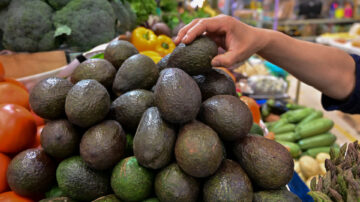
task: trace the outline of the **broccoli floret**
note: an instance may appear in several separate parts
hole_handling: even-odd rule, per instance
[[[56,10],[58,10],[65,6],[67,3],[71,1],[72,0],[47,0],[48,4],[53,8]]]
[[[71,30],[70,35],[66,36],[66,43],[74,50],[81,51],[85,51],[90,49],[98,45],[109,41],[115,37],[115,26],[116,18],[114,14],[113,10],[110,4],[107,0],[72,0],[64,7],[60,10],[55,13],[54,18],[54,23],[56,27],[68,26]]]
[[[43,40],[44,37],[48,37],[46,35],[54,30],[52,24],[51,19],[53,12],[51,7],[44,2],[40,0],[12,0],[8,8],[6,15],[6,20],[5,24],[3,28],[3,43],[4,47],[10,50],[15,51],[27,51],[31,52],[40,51],[44,51],[54,49],[55,40],[54,38]],[[41,46],[39,42],[42,42]]]

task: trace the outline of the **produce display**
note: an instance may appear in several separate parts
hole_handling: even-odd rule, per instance
[[[0,172],[1,183],[8,184],[11,191],[0,194],[0,198],[25,197],[22,201],[196,201],[262,201],[266,200],[293,201],[302,201],[284,187],[294,174],[294,161],[289,151],[276,141],[252,133],[263,133],[261,127],[254,123],[260,123],[259,107],[254,107],[255,102],[250,98],[239,98],[232,78],[224,70],[212,68],[210,62],[217,49],[214,42],[205,37],[200,37],[190,44],[181,44],[165,57],[157,64],[149,57],[139,53],[137,47],[128,42],[114,41],[105,48],[104,59],[88,59],[78,66],[69,78],[50,77],[39,82],[30,93],[28,106],[38,115],[46,119],[46,123],[40,134],[41,146],[17,143],[13,147],[0,150],[4,154],[12,157],[11,161],[5,157],[2,161],[9,162],[7,170]],[[36,129],[35,121],[30,112],[22,114],[31,116],[28,121],[32,131],[30,137],[35,143]],[[6,139],[13,135],[0,131],[0,149]],[[0,105],[0,112],[10,110],[18,104]],[[3,128],[10,127],[0,117],[0,123]]]

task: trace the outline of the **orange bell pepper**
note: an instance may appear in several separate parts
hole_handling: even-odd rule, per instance
[[[165,35],[159,35],[157,38],[157,42],[158,42],[155,48],[155,51],[159,53],[163,57],[170,53],[175,49],[175,45],[171,38]]]
[[[132,31],[131,41],[133,45],[137,48],[139,52],[149,50],[155,50],[155,47],[157,43],[157,37],[153,31],[145,28],[143,27],[139,27]]]

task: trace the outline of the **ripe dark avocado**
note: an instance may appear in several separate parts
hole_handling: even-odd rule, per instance
[[[233,150],[236,157],[241,166],[246,172],[250,178],[253,183],[260,187],[264,189],[277,189],[285,185],[289,182],[292,177],[294,170],[294,163],[292,158],[290,154],[287,149],[280,144],[272,140],[270,140],[260,136],[247,136],[235,142]]]
[[[110,194],[110,195],[103,196],[91,202],[121,202],[114,194]]]
[[[296,202],[300,202],[302,201],[298,196],[287,190],[268,190],[264,191],[255,192],[253,202],[272,202],[277,201]]]
[[[222,140],[227,141],[233,141],[242,138],[248,134],[251,128],[253,122],[252,115],[249,109],[246,104],[242,102],[239,98],[229,95],[217,95],[208,99],[203,103],[201,108],[200,113],[201,120],[215,130],[219,135]]]
[[[68,197],[54,197],[52,198],[48,198],[40,200],[39,202],[76,202],[76,201]]]
[[[116,196],[125,201],[141,201],[149,197],[152,191],[153,181],[154,176],[152,171],[139,165],[135,157],[132,156],[124,159],[117,164],[114,168],[112,173],[111,182],[111,186]]]
[[[112,64],[108,61],[104,59],[88,59],[78,65],[74,71],[71,76],[71,82],[75,84],[79,81],[81,80],[92,79],[96,80],[107,88],[111,88],[116,72],[116,70]]]
[[[216,172],[220,165],[222,161],[224,156],[223,151],[223,146],[221,141],[215,131],[206,125],[198,121],[194,121],[183,126],[180,130],[176,141],[175,148],[175,155],[177,163],[181,168],[184,172],[194,177],[207,177],[211,175]]]
[[[159,76],[159,71],[156,65],[150,57],[141,54],[137,54],[132,56],[124,61],[117,73],[113,85],[113,92],[119,96],[124,93],[131,90],[140,89],[150,89],[156,82]]]
[[[78,147],[80,140],[80,135],[71,123],[65,119],[56,120],[47,122],[41,133],[40,140],[41,138],[41,145],[47,154],[56,158],[64,158],[68,157],[72,155],[78,151]]]
[[[122,64],[125,60],[133,55],[137,54],[139,53],[135,46],[129,42],[124,40],[116,40],[109,43],[104,52],[104,59],[105,59],[112,63],[113,66],[117,69],[119,69]]]
[[[195,76],[195,80],[199,86],[202,94],[202,99],[205,100],[216,95],[232,95],[236,96],[236,89],[235,84],[232,79],[228,78],[222,71],[222,70],[213,69],[208,73],[203,75]]]
[[[90,201],[102,196],[109,194],[111,190],[109,177],[107,173],[106,173],[89,168],[80,156],[73,156],[62,161],[58,166],[56,173],[56,178],[60,189],[64,191],[68,196],[76,200]]]
[[[171,54],[170,58],[168,60],[168,67],[174,67],[179,68],[191,75],[196,75],[203,74],[210,71],[212,68],[211,62],[212,58],[218,54],[218,48],[215,42],[207,37],[203,36],[199,37],[190,44],[186,45],[182,43],[177,46]]]
[[[155,179],[155,192],[159,200],[163,202],[196,202],[198,198],[199,192],[199,184],[196,179],[184,173],[176,163],[173,163],[160,171],[157,175]]]
[[[80,147],[80,154],[83,159],[89,167],[99,170],[103,170],[108,169],[114,166],[123,157],[125,153],[126,139],[125,133],[122,128],[120,124],[116,121],[112,120],[106,120],[92,127],[86,131],[81,140]]]
[[[25,196],[36,196],[45,192],[50,189],[55,179],[56,166],[52,159],[41,149],[28,149],[16,155],[11,161],[8,167],[7,174],[7,181],[11,189],[20,195]]]
[[[204,202],[218,202],[237,201],[252,202],[253,196],[253,191],[251,182],[249,178],[239,164],[231,160],[225,159],[221,166],[214,175],[209,178],[205,183],[203,188]]]
[[[171,55],[172,54],[168,54],[162,58],[157,64],[157,66],[159,70],[160,73],[163,69],[164,69],[168,67],[168,61]]]
[[[176,134],[174,130],[170,125],[163,121],[157,108],[155,107],[151,107],[145,111],[142,117],[135,135],[133,144],[133,148],[135,156],[139,163],[143,166],[148,168],[157,169],[161,168],[169,164],[171,160],[173,155],[173,151],[176,138]]]
[[[72,88],[73,84],[69,81],[61,78],[52,77],[43,80],[36,84],[33,88],[30,93],[29,102],[31,107],[35,113],[45,119],[57,119],[65,116],[65,100],[69,90]]]
[[[139,90],[130,91],[120,96],[111,104],[110,111],[111,116],[121,124],[126,130],[131,132],[135,132],[137,128],[143,113],[145,112],[145,110],[154,105],[154,93],[150,91],[146,90],[139,89]]]
[[[163,119],[171,123],[185,123],[195,119],[199,111],[201,104],[201,93],[199,88],[195,81],[186,73],[180,69],[174,68],[168,68],[161,71],[160,78],[159,78],[155,88],[155,104],[158,108]]]
[[[84,128],[89,127],[99,122],[105,118],[109,111],[110,107],[110,97],[105,87],[95,80],[90,79],[88,80],[83,80],[75,84],[71,89],[68,94],[66,98],[65,107],[65,111],[69,121],[74,124]]]

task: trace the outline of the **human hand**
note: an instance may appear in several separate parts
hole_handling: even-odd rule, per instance
[[[182,43],[189,44],[198,36],[205,34],[217,43],[217,45],[228,51],[223,54],[221,54],[213,58],[212,63],[213,66],[220,66],[229,67],[238,62],[244,61],[252,55],[262,49],[267,43],[266,31],[249,26],[232,17],[224,15],[220,15],[215,17],[209,18],[196,19],[194,20],[179,31],[177,38],[175,40],[176,44]]]

